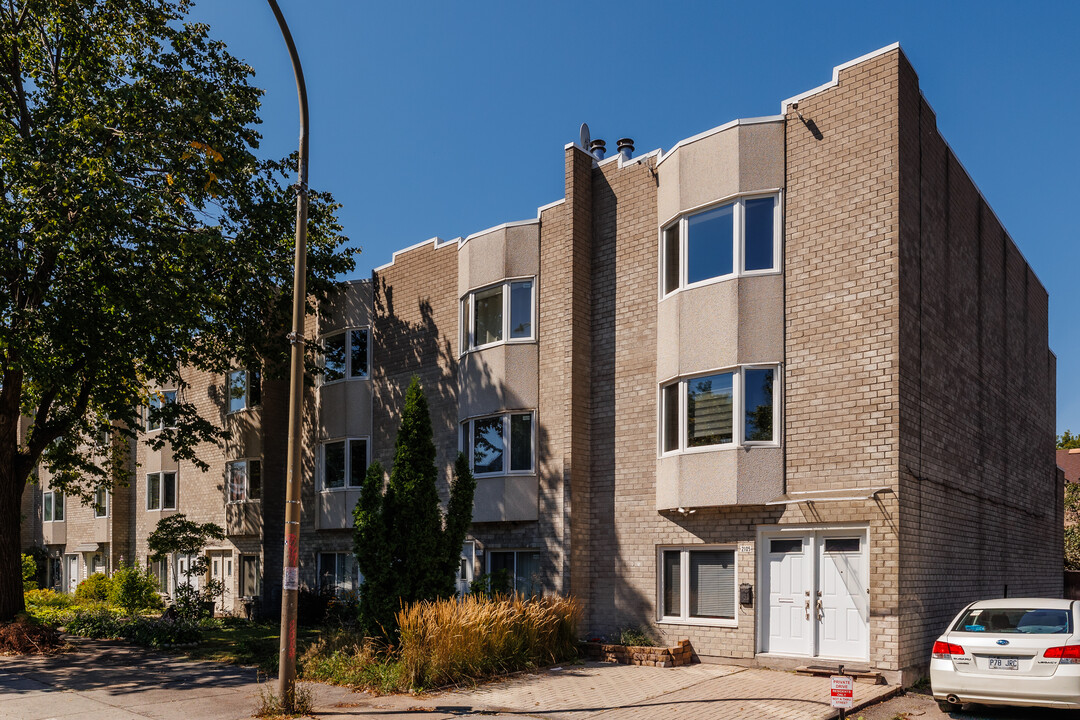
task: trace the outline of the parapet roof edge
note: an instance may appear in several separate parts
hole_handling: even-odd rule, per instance
[[[785,115],[790,104],[838,85],[840,71],[874,58],[901,47],[898,41],[887,46],[883,47],[834,67],[832,78],[829,82],[781,101],[781,116]]]
[[[539,216],[534,219],[507,222],[471,234],[459,240],[458,247],[461,247],[471,239],[477,237],[494,232],[499,230],[528,225],[539,224]]]
[[[677,142],[671,149],[666,152],[660,151],[661,156],[657,163],[657,167],[661,164],[677,150],[683,146],[701,140],[710,136],[737,126],[744,125],[751,125],[778,122],[785,120],[784,115],[775,115],[773,116],[767,116],[736,119]]]
[[[448,247],[452,245],[456,247],[459,238],[444,241],[437,236],[393,252],[391,261],[383,265],[373,268],[372,273],[384,270],[394,265],[398,256],[400,255],[422,247],[428,244],[433,244],[435,249],[440,249],[444,247]]]

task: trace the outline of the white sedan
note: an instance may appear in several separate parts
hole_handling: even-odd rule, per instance
[[[978,601],[965,607],[933,645],[930,674],[934,698],[944,711],[959,711],[963,703],[1064,708],[1080,708],[1080,602],[1060,599],[1020,598]]]

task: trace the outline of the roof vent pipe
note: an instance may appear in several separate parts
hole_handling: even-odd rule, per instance
[[[606,151],[606,144],[604,140],[600,139],[595,139],[591,141],[589,150],[594,157],[599,161],[603,161]]]
[[[633,140],[630,138],[622,138],[617,140],[617,145],[618,151],[621,156],[623,161],[627,161],[631,159],[633,154],[634,148]]]

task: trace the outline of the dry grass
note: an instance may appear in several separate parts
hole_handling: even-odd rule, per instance
[[[555,596],[529,599],[504,598],[488,599],[479,595],[471,595],[461,599],[417,603],[401,610],[397,616],[400,632],[397,654],[403,666],[404,678],[412,687],[436,687],[561,661],[577,657],[577,629],[582,613],[580,604],[574,599]]]

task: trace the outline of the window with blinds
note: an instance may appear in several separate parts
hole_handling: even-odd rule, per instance
[[[733,549],[714,548],[702,549],[664,549],[661,554],[661,597],[662,619],[674,621],[713,620],[722,621],[735,621],[736,590],[735,553]]]

